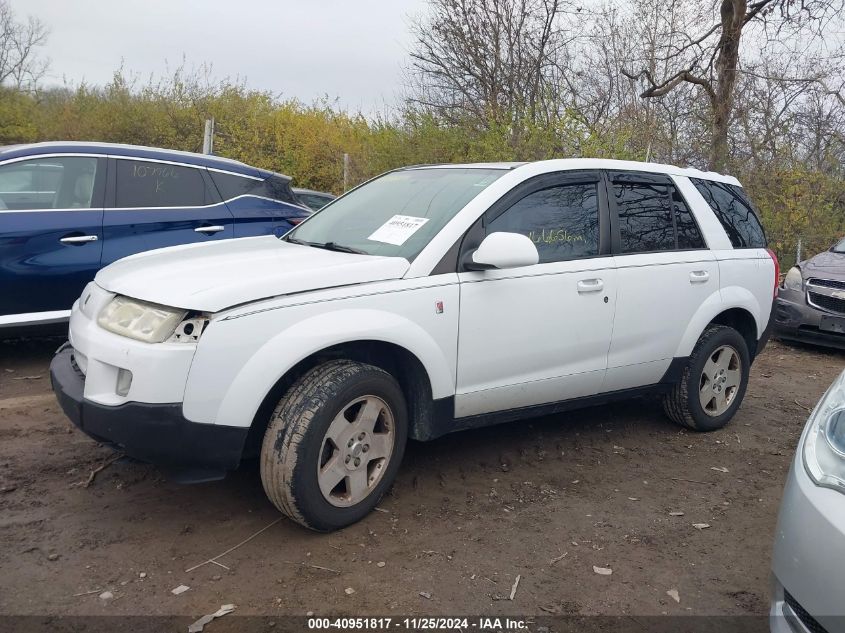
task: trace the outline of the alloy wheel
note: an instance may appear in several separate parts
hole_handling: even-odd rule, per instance
[[[712,417],[720,416],[728,410],[737,395],[742,377],[741,368],[741,359],[736,349],[729,345],[721,345],[711,354],[704,366],[699,383],[699,395],[700,403],[705,413]]]
[[[387,465],[393,452],[395,441],[395,427],[393,414],[388,404],[378,396],[366,395],[347,403],[334,418],[323,439],[318,466],[318,484],[325,499],[334,506],[343,507],[353,506],[366,498],[379,483],[387,469]]]

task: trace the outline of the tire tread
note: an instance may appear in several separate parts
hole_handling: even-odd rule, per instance
[[[689,407],[689,382],[691,367],[703,348],[709,344],[710,340],[722,333],[732,329],[726,326],[716,324],[708,326],[699,338],[682,373],[681,378],[663,398],[663,406],[665,414],[674,422],[691,430],[700,431],[704,430],[697,423]]]
[[[297,502],[293,489],[293,479],[300,445],[303,441],[311,421],[321,407],[331,400],[338,387],[363,372],[380,372],[392,380],[392,376],[378,367],[348,360],[339,359],[326,362],[315,367],[299,378],[282,397],[272,414],[264,438],[260,461],[260,473],[264,489],[271,502],[286,516],[308,528],[321,531],[326,529],[310,522]]]

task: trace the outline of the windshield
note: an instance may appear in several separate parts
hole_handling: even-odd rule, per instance
[[[843,239],[833,246],[831,250],[836,253],[841,253],[845,254],[845,238],[843,238]]]
[[[437,233],[471,200],[503,174],[507,170],[483,168],[417,168],[387,173],[356,189],[335,201],[286,235],[287,241],[375,255],[403,257],[409,261],[413,260]]]

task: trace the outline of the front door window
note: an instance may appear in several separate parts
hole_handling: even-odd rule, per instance
[[[0,166],[0,210],[78,209],[88,209],[92,207],[97,166],[97,157],[65,156],[41,158],[10,163]]]
[[[599,251],[599,221],[597,183],[581,184],[570,184],[546,188],[527,195],[489,223],[486,233],[501,232],[514,232],[528,236],[538,249],[540,264],[596,256]]]

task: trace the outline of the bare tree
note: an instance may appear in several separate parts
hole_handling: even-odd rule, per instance
[[[562,0],[430,0],[428,17],[411,25],[416,41],[410,56],[409,76],[410,102],[436,114],[448,122],[465,121],[469,118],[482,125],[495,124],[513,125],[522,120],[536,122],[554,118],[559,102],[555,90],[560,85],[555,76],[570,37],[559,24]]]
[[[0,86],[11,86],[19,90],[34,89],[47,70],[48,61],[37,57],[37,49],[45,43],[49,33],[47,27],[39,20],[31,16],[24,22],[18,22],[7,0],[0,0]]]
[[[622,69],[623,74],[633,80],[643,80],[647,86],[640,96],[646,98],[663,97],[682,85],[693,85],[704,91],[709,102],[711,135],[709,162],[710,168],[720,170],[724,168],[729,158],[729,132],[737,82],[740,75],[744,39],[764,55],[772,53],[773,47],[790,39],[801,40],[805,51],[810,49],[809,40],[821,41],[826,29],[845,7],[843,0],[716,0],[711,15],[718,12],[718,16],[711,21],[702,16],[697,20],[703,27],[684,29],[676,33],[679,38],[667,45],[660,59],[670,65],[671,69],[660,75],[650,68],[644,66],[637,71]],[[824,76],[811,76],[800,79],[806,83],[824,82]]]
[[[644,100],[639,97],[636,83],[622,75],[620,68],[630,64],[647,69],[653,75],[665,73],[669,64],[662,58],[663,50],[679,39],[677,33],[686,26],[687,14],[660,0],[635,0],[625,3],[608,4],[590,12],[585,11],[577,31],[580,35],[567,60],[570,65],[561,72],[572,100],[571,112],[580,118],[593,137],[601,140],[602,150],[615,155],[621,152],[628,156],[685,164],[700,164],[700,109],[692,94],[693,86],[682,86],[659,100]]]

